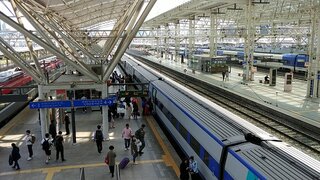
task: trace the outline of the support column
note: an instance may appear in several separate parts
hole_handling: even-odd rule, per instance
[[[46,111],[47,113],[46,109],[42,108],[40,110],[40,119],[41,129],[41,133],[42,139],[45,138],[45,133],[48,132],[48,127],[47,122],[48,122],[46,114]],[[43,89],[43,85],[38,85],[38,88],[39,100],[45,100],[45,95]]]
[[[102,128],[105,140],[109,140],[109,135],[108,131],[109,127],[108,120],[108,106],[102,106],[102,117],[103,121],[102,124]],[[107,98],[108,96],[108,89],[107,84],[103,84],[102,93],[102,99]]]
[[[189,43],[188,48],[189,52],[188,55],[189,53],[188,59],[189,61],[192,57],[194,52],[195,42],[195,16],[194,16],[190,18],[189,21]]]
[[[179,61],[180,45],[180,27],[179,20],[177,20],[177,22],[175,24],[175,61],[179,62],[177,61]]]
[[[161,27],[159,26],[156,31],[157,33],[156,37],[156,41],[157,45],[156,43],[157,48],[156,46],[157,53],[157,57],[160,57],[161,55],[161,46],[160,48],[161,38],[160,40],[161,34],[160,35],[161,29]]]
[[[250,0],[248,0],[248,3],[246,7],[246,18],[247,32],[245,38],[245,45],[244,62],[246,63],[246,67],[244,70],[245,77],[244,80],[246,81],[253,80],[254,76],[253,69],[253,62],[254,44],[254,36],[255,30],[254,32],[253,14],[253,10],[252,1]]]
[[[316,58],[314,71],[315,77],[315,84],[313,88],[314,93],[315,91],[315,96],[314,94],[313,98],[319,98],[320,96],[320,78],[319,79],[320,75],[320,17],[319,13],[320,9],[318,7],[318,11],[316,11],[316,13],[318,16],[318,26],[316,30],[317,36],[317,45]]]
[[[319,34],[320,30],[318,29],[316,29],[317,20],[316,9],[314,8],[313,7],[311,12],[312,16],[311,23],[310,31],[311,29],[311,34],[309,40],[309,53],[308,51],[309,57],[308,75],[307,82],[307,97],[318,98],[316,97],[320,94],[317,93],[318,79],[317,81],[318,70],[319,66],[318,66],[320,46],[319,43],[319,39],[317,45],[317,50],[315,53],[314,49],[314,45],[316,34],[316,30],[317,32],[317,38],[320,39],[320,35]]]
[[[216,56],[217,48],[217,15],[216,15],[212,13],[210,17],[210,31],[211,29],[210,34],[210,46],[209,44],[210,50],[210,57],[212,57]]]
[[[164,56],[165,60],[168,60],[169,55],[168,51],[169,53],[169,24],[166,24],[165,27],[165,35],[164,44],[165,48],[164,52],[165,50],[165,54]]]

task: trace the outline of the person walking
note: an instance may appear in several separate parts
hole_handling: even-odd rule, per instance
[[[61,153],[61,157],[62,161],[67,161],[64,158],[64,151],[63,142],[62,131],[59,131],[57,136],[56,137],[55,141],[56,151],[56,161],[58,161],[59,157],[59,153]]]
[[[192,156],[190,156],[189,161],[189,169],[191,176],[192,180],[201,180],[201,178],[199,174],[198,165],[197,161],[193,159],[195,158]]]
[[[188,158],[186,158],[181,162],[180,167],[180,180],[189,180],[189,162]]]
[[[69,135],[70,133],[69,124],[70,126],[70,119],[68,115],[69,114],[65,114],[64,122],[66,131],[66,135]]]
[[[136,143],[136,139],[133,135],[132,139],[131,148],[131,153],[133,157],[133,163],[134,165],[139,164],[135,162],[137,161],[135,161],[137,156],[138,156],[138,147]]]
[[[135,132],[135,136],[141,143],[141,145],[139,149],[139,152],[138,152],[140,156],[145,152],[142,152],[142,150],[143,150],[145,146],[145,142],[144,138],[145,134],[144,127],[145,129],[145,124],[142,124],[140,129],[139,129]]]
[[[15,164],[11,167],[14,168],[17,170],[20,170],[20,167],[18,161],[21,157],[19,150],[19,148],[15,145],[17,144],[13,143],[11,144],[12,148],[11,156],[14,163]]]
[[[51,136],[53,140],[54,141],[56,137],[57,133],[56,128],[56,123],[55,125],[54,120],[51,120],[51,122],[49,126],[49,133]]]
[[[51,161],[51,152],[52,140],[50,140],[50,134],[48,133],[46,133],[45,136],[44,140],[43,138],[41,142],[42,148],[44,150],[47,157],[45,163],[48,164],[49,162],[50,159]]]
[[[29,155],[27,159],[28,161],[32,160],[33,156],[33,144],[31,132],[30,130],[26,130],[26,139],[25,139],[28,150]]]
[[[126,126],[122,131],[122,138],[124,138],[125,144],[125,150],[128,150],[130,146],[130,142],[132,134],[132,130],[129,126],[129,124],[124,125]]]
[[[102,147],[102,142],[104,139],[103,133],[101,129],[101,125],[97,125],[97,129],[94,135],[94,141],[96,142],[98,153],[101,153],[103,146]]]
[[[113,177],[114,177],[114,173],[115,163],[116,153],[114,151],[114,146],[110,145],[112,146],[109,146],[109,152],[107,154],[108,163],[110,172],[112,176]]]

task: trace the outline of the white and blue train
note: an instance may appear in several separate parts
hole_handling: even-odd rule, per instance
[[[149,94],[153,101],[154,105],[154,112],[161,122],[170,133],[174,139],[181,148],[186,156],[194,156],[198,163],[200,173],[203,178],[208,180],[217,179],[225,179],[229,180],[234,179],[246,180],[253,179],[320,179],[320,162],[273,136],[223,108],[167,78],[161,75],[156,71],[149,68],[142,63],[135,60],[133,57],[127,55],[123,57],[126,71],[141,82],[149,82]]]

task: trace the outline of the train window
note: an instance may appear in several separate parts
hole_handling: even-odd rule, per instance
[[[188,132],[184,127],[184,126],[180,124],[180,128],[179,131],[182,137],[187,141],[188,137]]]
[[[201,147],[198,141],[191,135],[190,142],[190,144],[193,149],[197,154],[198,155],[200,156],[200,149]]]
[[[205,150],[204,151],[204,157],[203,161],[207,166],[208,168],[209,166],[210,158],[210,154]]]
[[[177,127],[177,119],[173,116],[172,115],[171,122],[176,129],[177,129],[178,125]]]

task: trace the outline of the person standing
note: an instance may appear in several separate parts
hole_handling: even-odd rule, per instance
[[[186,158],[181,162],[180,167],[180,180],[189,180],[189,162],[188,158]]]
[[[102,146],[102,142],[104,138],[103,133],[101,129],[101,126],[99,125],[98,124],[97,129],[94,135],[94,139],[96,142],[98,153],[101,153],[103,147]]]
[[[29,155],[27,159],[28,161],[32,160],[33,154],[33,148],[32,150],[33,145],[31,132],[30,130],[26,130],[26,137],[25,141],[26,139],[26,144],[28,148],[28,151]]]
[[[133,135],[132,139],[131,148],[131,153],[133,157],[133,163],[134,165],[139,164],[135,162],[135,160],[138,155],[138,148],[136,143],[136,139]]]
[[[114,177],[114,173],[115,163],[116,153],[112,150],[114,150],[114,146],[110,145],[112,146],[109,146],[109,152],[107,154],[109,169],[112,176],[113,177]]]
[[[50,155],[51,157],[51,152],[52,140],[50,140],[50,134],[48,133],[46,133],[45,136],[44,140],[43,138],[41,142],[42,148],[44,150],[47,157],[46,161],[45,162],[47,165],[49,162],[50,158],[51,159]]]
[[[199,174],[198,165],[196,159],[195,161],[193,156],[190,156],[189,161],[189,168],[192,180],[201,180],[201,178]]]
[[[58,161],[59,157],[59,153],[61,153],[61,157],[62,161],[65,161],[64,156],[64,151],[63,142],[62,131],[59,131],[57,136],[56,137],[55,141],[56,151],[56,161]]]
[[[129,120],[131,119],[132,112],[132,108],[130,102],[128,103],[127,101],[126,106],[126,114]]]
[[[126,126],[122,131],[122,138],[124,138],[125,144],[125,150],[128,150],[130,146],[130,142],[132,133],[132,130],[129,126],[129,124],[126,124]]]
[[[64,122],[66,131],[66,135],[69,135],[70,133],[69,124],[70,126],[70,119],[68,115],[69,114],[65,114]]]
[[[56,128],[56,123],[55,125],[54,120],[51,120],[51,122],[49,126],[49,133],[51,136],[53,140],[54,141],[56,137],[57,133]]]
[[[87,99],[85,95],[84,94],[81,98],[81,100],[86,100]],[[87,111],[86,105],[84,108],[83,106],[83,113],[86,113]]]
[[[133,119],[137,120],[138,112],[138,106],[137,101],[133,101],[132,103],[133,109]]]
[[[14,168],[17,170],[20,170],[20,167],[18,161],[21,157],[20,153],[19,152],[19,148],[15,145],[17,144],[13,143],[11,144],[12,148],[11,156],[14,163],[15,164],[11,167]]]
[[[140,156],[143,154],[142,150],[143,150],[145,146],[145,142],[144,138],[145,134],[144,127],[145,129],[145,124],[142,124],[140,129],[139,129],[135,132],[135,136],[141,143],[141,145],[139,149],[139,152],[138,152]]]

